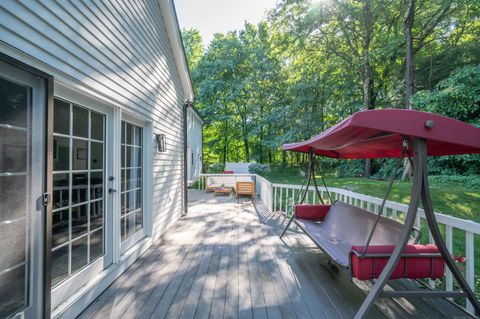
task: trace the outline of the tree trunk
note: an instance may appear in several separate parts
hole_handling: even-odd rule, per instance
[[[403,27],[406,44],[406,50],[405,63],[406,67],[405,72],[405,81],[406,85],[405,100],[405,109],[412,109],[411,101],[414,93],[414,62],[413,39],[412,29],[413,27],[415,10],[416,0],[408,0],[408,5]]]
[[[373,86],[372,72],[371,68],[369,52],[372,35],[372,21],[371,4],[371,0],[365,0],[364,7],[364,26],[365,30],[363,42],[362,55],[364,60],[363,69],[362,76],[363,74],[363,88],[364,108],[365,110],[374,109],[373,98],[374,89]],[[370,177],[371,173],[371,159],[366,159],[365,162],[364,173],[364,177]]]
[[[405,97],[405,109],[412,109],[412,99],[414,92],[414,61],[413,40],[413,36],[412,32],[415,12],[416,0],[404,0],[407,5],[407,9],[406,14],[404,20],[403,29],[406,43],[405,70],[405,82],[406,86]],[[410,177],[412,173],[412,169],[409,161],[405,158],[403,165],[402,181],[406,180]]]

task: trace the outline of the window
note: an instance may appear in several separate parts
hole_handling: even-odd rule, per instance
[[[122,242],[131,237],[136,233],[143,229],[143,182],[142,178],[143,168],[142,162],[143,154],[143,128],[127,122],[122,121],[121,131],[121,215],[120,219],[121,235]]]
[[[55,98],[54,106],[53,169],[52,265],[52,285],[58,284],[87,265],[104,255],[104,249],[105,165],[105,115]]]

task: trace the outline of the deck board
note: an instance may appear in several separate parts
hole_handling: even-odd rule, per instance
[[[327,258],[307,237],[293,226],[281,240],[277,237],[282,230],[284,217],[279,214],[268,212],[260,202],[226,196],[216,196],[193,190],[190,194],[189,215],[180,220],[87,308],[78,318],[195,318],[199,319],[216,318],[262,319],[317,318],[352,318],[371,286],[368,282],[352,282],[343,271],[336,272],[327,266]],[[379,300],[369,313],[369,318],[457,318],[468,317],[463,311],[444,300],[407,300],[400,298]],[[415,283],[408,281],[394,281],[388,289],[415,289]]]

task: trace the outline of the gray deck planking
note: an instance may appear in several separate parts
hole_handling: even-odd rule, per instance
[[[283,216],[269,212],[258,201],[254,207],[249,199],[238,200],[233,197],[217,197],[197,191],[191,191],[190,214],[179,221],[85,310],[78,318],[239,318],[243,319],[306,318],[352,318],[368,291],[370,284],[364,282],[352,283],[343,272],[336,273],[326,266],[326,257],[308,238],[293,227],[281,241],[278,236],[282,229]],[[463,311],[443,300],[409,300],[399,299],[381,299],[369,314],[369,318],[457,318],[468,317]],[[388,289],[416,288],[412,281],[394,281]]]

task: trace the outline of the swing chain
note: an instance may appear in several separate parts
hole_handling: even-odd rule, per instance
[[[401,154],[399,159],[392,173],[389,184],[377,214],[377,217],[368,238],[363,251],[360,258],[364,258],[366,254],[370,244],[372,238],[379,221],[389,195],[392,189],[393,184],[395,180],[396,175],[401,163],[402,163],[405,156],[406,155],[409,161],[413,168],[411,156],[409,149],[408,141],[405,138],[403,141],[403,146]]]

